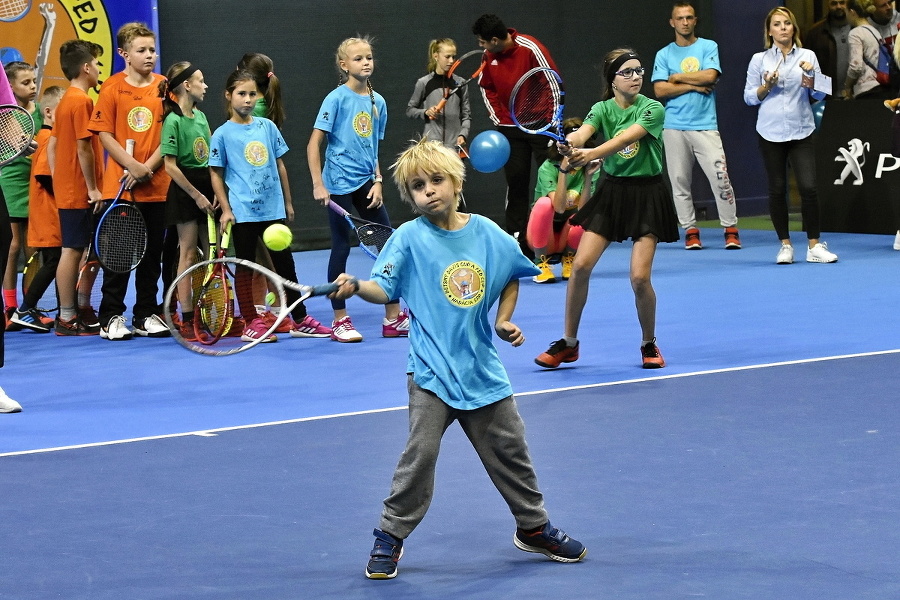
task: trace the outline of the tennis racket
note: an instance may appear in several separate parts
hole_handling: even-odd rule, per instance
[[[147,228],[143,217],[133,200],[133,192],[128,191],[132,197],[132,201],[123,200],[127,178],[123,178],[119,191],[98,222],[95,235],[94,246],[99,259],[104,268],[116,273],[126,273],[136,268],[145,254],[147,242]],[[126,151],[133,156],[135,141],[129,138],[126,142]]]
[[[194,294],[194,332],[200,344],[207,345],[215,344],[229,331],[234,319],[234,303],[233,280],[226,264],[207,261],[198,264],[206,264],[206,270],[195,270],[190,280],[192,287],[200,274],[202,283]],[[215,220],[209,215],[208,222],[210,245],[210,257],[215,255],[217,231]],[[223,232],[217,258],[223,258],[229,245],[231,228],[230,223]],[[176,288],[176,283],[185,278],[180,277],[171,285]]]
[[[435,113],[440,113],[443,109],[450,96],[464,88],[469,82],[479,77],[486,63],[484,61],[484,51],[480,49],[468,52],[456,60],[446,74],[446,82],[443,97],[434,108]],[[453,77],[456,73],[465,80],[457,84]],[[470,73],[472,74],[467,78],[459,73]]]
[[[22,155],[30,146],[35,133],[35,122],[26,109],[16,105],[0,105],[0,166],[5,165]]]
[[[43,255],[41,250],[37,250],[31,255],[24,268],[21,283],[21,290],[23,298],[28,292],[37,274],[42,268],[44,264]],[[55,281],[51,281],[51,285],[47,286],[34,308],[43,313],[48,313],[57,311],[59,307]]]
[[[245,351],[268,339],[297,305],[313,296],[325,296],[339,289],[334,283],[315,286],[308,286],[284,279],[272,271],[251,261],[230,257],[222,257],[198,263],[182,273],[168,290],[164,305],[168,307],[173,293],[182,278],[193,278],[195,270],[208,271],[211,266],[225,277],[228,287],[235,289],[239,293],[252,294],[253,279],[264,279],[270,292],[266,308],[276,314],[276,319],[265,334],[249,341],[244,340],[240,337],[222,337],[214,343],[185,339],[175,326],[171,312],[166,310],[165,319],[174,339],[181,345],[191,351],[208,356],[227,356]],[[299,295],[293,302],[288,303],[287,290],[295,292]]]
[[[352,215],[335,202],[329,201],[328,206],[335,212],[343,217],[357,236],[361,249],[372,258],[377,258],[380,252],[391,235],[394,231],[391,227],[375,223],[356,217]]]
[[[536,67],[525,73],[514,86],[510,99],[510,113],[514,123],[521,130],[527,133],[544,135],[564,144],[568,144],[562,126],[565,96],[562,79],[556,71],[547,67]]]

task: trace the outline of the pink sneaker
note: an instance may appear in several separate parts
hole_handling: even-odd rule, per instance
[[[402,310],[394,320],[383,319],[382,335],[387,338],[404,337],[408,337],[409,331],[409,319],[407,313]]]
[[[308,315],[299,323],[294,323],[294,328],[289,332],[292,337],[326,338],[331,336],[332,330],[326,327],[312,317]]]
[[[348,343],[361,342],[363,339],[362,335],[355,329],[349,316],[346,316],[333,322],[330,336],[332,340],[344,343]]]
[[[249,323],[243,331],[241,338],[242,341],[249,342],[253,341],[265,335],[269,328],[262,317],[256,317]],[[277,342],[277,337],[274,333],[269,335],[266,339],[263,339],[261,343]]]

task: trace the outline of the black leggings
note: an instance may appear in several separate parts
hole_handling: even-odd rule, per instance
[[[769,210],[771,219],[779,240],[789,239],[789,217],[787,193],[787,176],[789,163],[795,175],[801,199],[801,210],[803,222],[803,229],[809,239],[818,239],[820,235],[820,210],[817,196],[814,134],[806,138],[784,142],[770,142],[759,136],[759,144],[768,178]]]

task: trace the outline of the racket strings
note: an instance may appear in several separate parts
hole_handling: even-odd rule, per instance
[[[198,331],[204,333],[210,338],[217,339],[226,332],[226,327],[230,326],[231,317],[229,309],[230,299],[230,288],[227,277],[222,276],[221,272],[217,270],[212,277],[203,287],[197,297],[194,316]]]
[[[377,256],[384,247],[393,232],[392,228],[383,225],[371,223],[365,223],[363,224],[358,224],[354,230],[361,246],[373,256]]]
[[[132,270],[140,263],[146,248],[147,234],[144,220],[136,206],[129,204],[117,204],[111,212],[104,217],[98,228],[97,237],[97,251],[104,266],[112,271],[122,273]]]
[[[34,130],[34,121],[27,111],[16,108],[7,108],[0,111],[0,162],[9,160],[18,155],[31,140]]]
[[[9,21],[17,19],[26,13],[30,5],[30,0],[2,0],[0,3],[0,20],[5,21]]]
[[[559,101],[561,90],[556,80],[544,72],[540,71],[521,82],[512,103],[512,113],[519,125],[534,132],[544,130],[552,124],[559,109]]]

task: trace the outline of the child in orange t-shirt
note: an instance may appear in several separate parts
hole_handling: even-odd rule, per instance
[[[37,150],[32,156],[31,174],[29,182],[29,216],[27,234],[30,246],[41,254],[42,264],[24,295],[23,300],[11,316],[11,321],[24,328],[47,334],[53,326],[54,320],[36,308],[43,295],[54,281],[61,253],[61,237],[57,207],[53,194],[52,180],[47,150],[57,106],[65,91],[60,86],[51,86],[44,91],[39,104],[43,119],[43,125],[36,135]]]
[[[54,183],[54,195],[58,210],[62,248],[56,275],[60,306],[55,332],[59,336],[75,336],[96,335],[99,331],[99,324],[94,313],[79,313],[76,302],[76,288],[79,266],[85,251],[90,245],[94,222],[94,214],[101,209],[102,148],[98,139],[88,128],[94,104],[87,92],[97,85],[99,77],[99,58],[104,50],[98,44],[84,40],[69,40],[60,46],[60,62],[64,73],[71,83],[57,106],[54,125],[48,145],[48,157]]]
[[[154,337],[169,336],[169,331],[159,314],[158,283],[161,273],[161,256],[165,227],[165,199],[171,179],[161,167],[163,162],[160,150],[163,110],[157,87],[164,78],[153,71],[158,58],[154,33],[141,23],[126,23],[116,33],[119,50],[125,62],[125,77],[117,77],[103,86],[96,104],[90,128],[97,133],[108,156],[103,189],[105,198],[113,198],[124,180],[146,222],[148,235],[146,252],[135,272],[136,301],[132,313],[133,333],[125,322],[125,297],[131,273],[104,272],[103,296],[99,312],[101,338],[111,340],[129,340],[134,335]],[[128,139],[135,140],[134,155],[130,156],[124,148]]]

